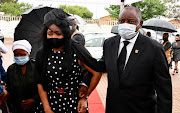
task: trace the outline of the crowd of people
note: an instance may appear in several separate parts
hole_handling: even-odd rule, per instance
[[[170,33],[167,32],[163,33],[163,37],[162,38],[163,42],[162,42],[164,49],[167,59],[170,70],[171,69],[174,69],[172,75],[174,75],[179,72],[178,69],[178,61],[180,61],[180,41],[179,43],[180,39],[180,35],[178,34],[175,35],[175,42],[171,43],[169,40],[169,34]],[[151,38],[151,32],[147,32],[146,35],[147,36],[150,38]],[[172,63],[174,62],[174,68],[172,67]]]
[[[106,113],[172,113],[172,92],[171,77],[169,72],[169,68],[173,60],[175,63],[173,74],[178,73],[178,62],[180,59],[180,50],[179,35],[176,35],[176,41],[172,45],[168,40],[168,33],[163,33],[163,44],[161,44],[156,41],[141,34],[138,30],[142,27],[143,21],[141,15],[141,11],[137,8],[132,6],[128,6],[121,11],[119,15],[118,35],[117,35],[105,40],[103,47],[103,57],[98,61],[92,57],[85,47],[85,40],[83,35],[77,29],[76,19],[61,9],[55,8],[49,12],[44,17],[44,27],[42,31],[42,36],[43,42],[42,46],[38,51],[35,58],[30,58],[32,46],[27,40],[18,40],[13,42],[12,49],[14,56],[14,63],[8,67],[7,71],[5,71],[2,65],[2,59],[0,59],[0,76],[2,81],[0,89],[0,105],[4,113],[84,113],[88,113],[88,105],[87,101],[89,96],[97,85],[103,73],[107,73],[108,77],[108,85],[106,103]],[[0,40],[0,53],[6,53],[7,49]],[[151,37],[150,33],[146,34]]]

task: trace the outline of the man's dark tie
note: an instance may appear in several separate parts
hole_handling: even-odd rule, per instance
[[[127,52],[126,47],[129,43],[129,41],[123,41],[124,45],[120,53],[118,60],[118,74],[120,78],[121,78],[121,77],[123,73],[125,63],[126,59]]]

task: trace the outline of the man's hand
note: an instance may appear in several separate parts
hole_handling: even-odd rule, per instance
[[[85,98],[83,98],[79,100],[77,108],[78,113],[85,113],[87,109],[87,99]]]
[[[88,89],[88,87],[82,85],[79,89],[79,98],[81,98],[86,97]]]
[[[35,100],[33,99],[26,99],[28,100],[23,100],[21,104],[21,107],[24,109],[28,109],[32,108],[32,107],[35,102]]]

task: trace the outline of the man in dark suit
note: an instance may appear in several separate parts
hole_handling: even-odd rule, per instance
[[[125,7],[121,12],[119,16],[119,25],[118,29],[119,35],[110,38],[105,41],[103,47],[103,58],[99,61],[101,66],[108,74],[108,85],[106,103],[106,113],[172,113],[172,91],[171,78],[169,72],[168,64],[162,44],[158,43],[158,42],[143,35],[138,30],[142,27],[143,21],[141,17],[141,13],[139,9],[131,6],[132,7]],[[122,57],[124,52],[126,53],[126,58]],[[122,47],[127,46],[124,48]],[[124,61],[121,60],[124,59]]]
[[[167,59],[168,63],[169,68],[170,67],[171,57],[171,44],[168,39],[169,38],[169,34],[168,33],[164,33],[163,36],[163,45]]]

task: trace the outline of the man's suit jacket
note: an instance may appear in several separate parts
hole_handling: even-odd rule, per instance
[[[123,74],[119,78],[117,64],[120,36],[118,35],[105,40],[103,47],[103,56],[100,62],[102,68],[107,71],[108,75],[108,84],[106,104],[106,113],[172,113],[172,90],[171,79],[168,66],[167,61],[162,44],[158,43],[158,42],[147,37],[139,33],[139,34],[130,55]]]

